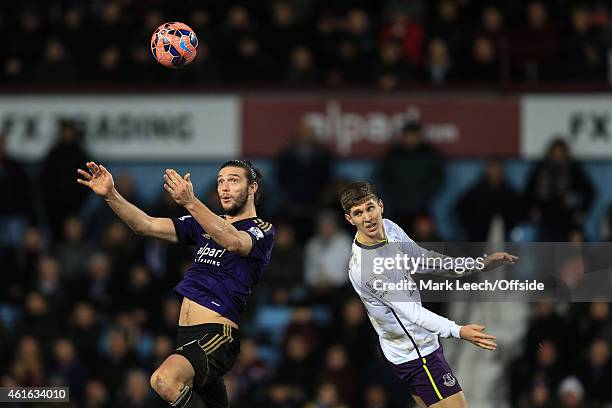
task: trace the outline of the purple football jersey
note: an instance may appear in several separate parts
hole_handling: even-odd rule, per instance
[[[245,308],[247,297],[269,263],[273,247],[275,230],[272,225],[257,218],[251,218],[238,221],[231,224],[238,230],[247,232],[251,237],[253,244],[251,251],[247,256],[243,257],[222,247],[213,240],[192,216],[184,216],[173,220],[179,243],[196,245],[193,262],[188,268],[183,278],[175,288],[176,292],[203,306],[216,311],[223,316],[238,324],[239,316]]]

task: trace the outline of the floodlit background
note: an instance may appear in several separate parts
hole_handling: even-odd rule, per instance
[[[242,354],[225,380],[233,407],[402,408],[412,406],[408,392],[385,364],[364,309],[348,283],[347,266],[353,232],[343,220],[337,194],[350,180],[370,180],[376,184],[386,205],[386,215],[397,222],[417,241],[533,242],[611,241],[612,165],[612,7],[608,1],[362,0],[169,1],[153,0],[90,1],[52,0],[3,2],[0,12],[0,231],[0,386],[69,385],[73,407],[165,407],[149,387],[149,375],[174,347],[179,304],[172,290],[190,261],[191,249],[140,238],[131,233],[97,197],[75,182],[76,169],[90,159],[106,164],[121,194],[153,215],[173,217],[185,214],[161,188],[164,168],[190,171],[199,198],[219,211],[214,182],[219,164],[230,158],[250,158],[264,173],[264,198],[258,214],[276,225],[276,243],[271,264],[254,291],[241,322]],[[499,349],[493,354],[454,339],[443,340],[444,350],[472,407],[612,407],[612,318],[609,303],[497,303],[442,303],[428,306],[461,324],[479,322],[498,337]],[[152,31],[165,20],[188,23],[201,40],[193,64],[178,70],[164,69],[152,59],[149,43]]]

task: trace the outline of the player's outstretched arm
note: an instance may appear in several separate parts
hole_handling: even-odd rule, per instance
[[[199,200],[195,196],[189,172],[182,176],[172,169],[167,169],[163,177],[165,182],[164,187],[172,197],[176,203],[185,207],[193,217],[211,237],[217,243],[228,250],[237,253],[241,256],[246,256],[250,253],[253,246],[253,242],[251,237],[247,232],[237,230],[231,223],[215,214]]]
[[[465,340],[481,348],[489,350],[496,350],[497,346],[495,342],[496,338],[495,336],[484,332],[485,326],[477,324],[469,324],[467,325],[461,326],[460,333],[460,337]]]
[[[102,197],[119,218],[123,221],[138,235],[148,236],[173,242],[177,242],[178,240],[173,222],[168,218],[159,218],[151,217],[134,205],[129,202],[115,189],[112,175],[103,165],[99,165],[94,162],[88,162],[86,165],[88,172],[82,169],[76,169],[81,178],[77,178],[77,182],[88,187],[96,194]]]
[[[508,264],[513,265],[518,261],[518,257],[510,254],[506,252],[496,252],[484,258],[483,262],[484,268],[481,270],[489,270],[494,269],[504,264]]]

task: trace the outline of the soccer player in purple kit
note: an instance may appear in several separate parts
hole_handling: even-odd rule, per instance
[[[223,376],[232,367],[239,351],[239,316],[245,307],[247,297],[269,263],[274,242],[274,229],[272,225],[257,218],[255,205],[259,196],[259,183],[262,174],[247,161],[231,160],[220,166],[217,178],[217,190],[225,214],[221,216],[214,213],[195,197],[189,173],[182,176],[172,169],[165,170],[164,187],[176,202],[191,214],[176,219],[152,217],[123,198],[115,188],[112,176],[104,166],[91,162],[86,163],[89,172],[78,168],[79,182],[103,198],[111,208],[135,233],[172,242],[197,246],[193,261],[175,289],[182,299],[177,336],[177,348],[151,376],[151,387],[173,407],[187,407],[194,390],[198,393],[208,408],[224,408],[229,406]]]

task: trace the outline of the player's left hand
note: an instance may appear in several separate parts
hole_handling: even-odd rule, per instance
[[[484,266],[483,270],[487,270],[494,269],[504,264],[508,264],[513,265],[517,263],[518,257],[510,254],[506,252],[497,252],[487,256],[483,261]]]
[[[192,183],[190,179],[190,173],[186,173],[183,177],[173,169],[166,169],[164,176],[165,183],[163,187],[172,197],[177,204],[184,206],[188,205],[195,200]]]

